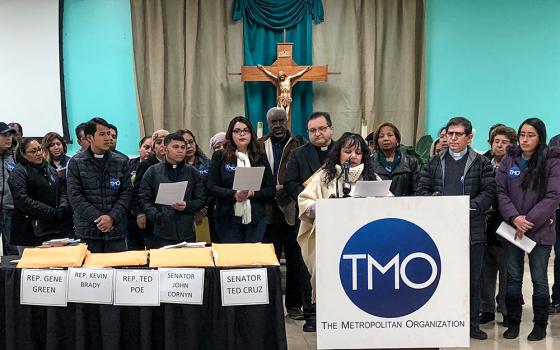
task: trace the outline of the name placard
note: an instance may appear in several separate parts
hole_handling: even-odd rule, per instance
[[[267,268],[258,268],[254,269],[242,269],[220,270],[222,306],[248,305],[269,304],[269,298]]]
[[[20,295],[20,304],[33,305],[56,306],[67,306],[67,270],[49,269],[23,269],[21,274]]]
[[[114,276],[114,305],[131,306],[159,306],[159,272],[156,270],[124,269],[116,269]]]
[[[159,269],[160,287],[160,302],[165,303],[173,303],[203,305],[204,277],[204,269],[200,268],[175,268],[173,269]]]
[[[113,304],[113,299],[114,269],[106,268],[93,269],[85,268],[68,268],[68,302],[106,304]]]

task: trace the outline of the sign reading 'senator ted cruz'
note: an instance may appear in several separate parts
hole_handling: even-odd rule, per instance
[[[318,201],[316,218],[317,294],[317,344],[320,349],[469,347],[469,200],[467,196],[454,197],[356,198]]]

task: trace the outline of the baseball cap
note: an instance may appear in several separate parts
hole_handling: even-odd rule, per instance
[[[4,122],[0,122],[0,134],[4,134],[9,133],[15,134],[16,132],[16,130],[10,127],[5,123]]]

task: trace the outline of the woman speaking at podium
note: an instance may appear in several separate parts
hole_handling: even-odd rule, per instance
[[[313,289],[313,300],[315,300],[315,204],[318,199],[350,197],[357,181],[374,181],[382,179],[373,171],[370,160],[370,152],[366,142],[359,134],[347,132],[338,140],[329,154],[324,166],[313,175],[306,183],[306,188],[298,195],[299,216],[301,223],[297,239],[302,251],[302,255],[311,275],[311,282]]]
[[[546,126],[539,118],[529,118],[522,123],[518,132],[519,146],[510,146],[496,174],[499,209],[502,218],[516,228],[516,239],[521,239],[525,235],[536,242],[536,245],[528,255],[533,291],[533,300],[534,326],[527,340],[534,341],[545,339],[548,320],[548,310],[550,301],[547,274],[548,262],[552,245],[555,243],[555,212],[560,202],[560,149],[546,146]],[[508,329],[503,333],[504,338],[513,339],[518,337],[522,310],[522,286],[525,252],[516,246],[508,242],[504,248],[508,274],[506,299],[508,323]]]

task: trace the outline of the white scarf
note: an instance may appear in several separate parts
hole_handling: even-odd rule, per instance
[[[247,224],[251,223],[252,219],[251,214],[251,203],[249,199],[242,202],[236,202],[234,208],[235,216],[242,218],[242,224]],[[248,155],[244,153],[236,151],[235,153],[237,158],[237,167],[251,167],[251,164]]]

